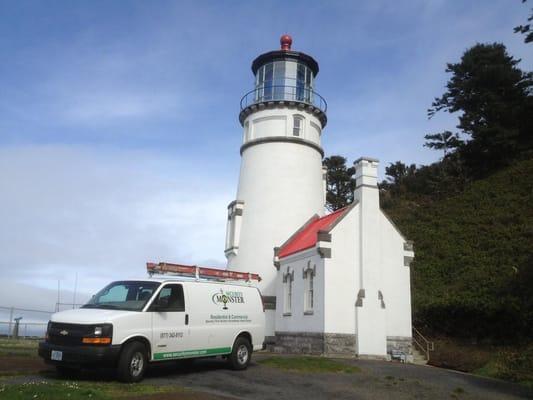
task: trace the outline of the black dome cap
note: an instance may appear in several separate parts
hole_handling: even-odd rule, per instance
[[[252,69],[254,76],[260,67],[270,62],[275,61],[281,61],[294,60],[302,63],[308,66],[312,70],[313,76],[317,75],[319,71],[319,67],[317,61],[313,58],[305,53],[293,51],[281,50],[275,50],[260,55],[253,61],[252,65]]]

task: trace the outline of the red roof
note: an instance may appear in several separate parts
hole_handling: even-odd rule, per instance
[[[316,216],[305,225],[284,244],[282,246],[279,251],[278,255],[279,259],[288,256],[306,249],[312,248],[316,245],[319,231],[327,231],[344,215],[348,208],[349,207],[345,207],[325,216],[319,218]]]

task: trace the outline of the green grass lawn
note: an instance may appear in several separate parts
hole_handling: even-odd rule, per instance
[[[353,366],[349,366],[340,362],[326,358],[320,357],[278,357],[274,356],[269,358],[257,361],[258,363],[266,366],[278,368],[291,371],[306,373],[356,373],[361,371],[360,368]]]
[[[133,398],[137,396],[155,394],[170,393],[184,393],[186,389],[175,386],[159,386],[140,384],[102,383],[56,382],[52,383],[43,381],[35,381],[22,384],[0,384],[0,398],[4,400],[41,399],[41,400],[54,399],[67,399],[72,400],[85,399],[103,400],[121,398]]]

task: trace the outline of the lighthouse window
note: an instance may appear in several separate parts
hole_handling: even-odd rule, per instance
[[[307,266],[304,270],[303,274],[305,287],[304,296],[304,313],[312,313],[314,306],[314,279],[316,271],[316,265],[311,268],[309,261]]]
[[[283,309],[284,311],[284,315],[290,315],[292,307],[292,283],[294,279],[294,271],[290,271],[290,267],[288,266],[287,271],[283,276],[284,300],[284,305]]]
[[[299,116],[294,116],[293,119],[293,136],[303,137],[303,118]]]
[[[286,313],[290,313],[292,308],[292,280],[288,279],[286,285],[286,296],[285,311]]]
[[[250,130],[249,121],[246,121],[244,129],[245,131],[245,142],[249,141],[251,138],[251,134]]]
[[[284,98],[286,73],[285,72],[285,61],[278,61],[274,63],[274,71],[273,75],[274,79],[273,83],[274,87],[274,100],[283,100]]]
[[[314,298],[313,299],[314,293],[313,287],[314,285],[314,279],[312,274],[308,274],[307,283],[307,289],[306,298],[305,311],[309,311],[308,312],[313,310],[313,306]]]
[[[273,76],[273,72],[274,68],[273,63],[270,63],[265,65],[263,83],[264,81],[264,99],[267,100],[271,100],[272,98],[272,90]]]
[[[308,102],[311,101],[312,89],[312,73],[311,69],[302,64],[298,64],[297,68],[296,83],[296,99],[300,101],[304,101]]]
[[[298,63],[297,68],[297,76],[296,83],[297,89],[296,87],[297,93],[296,92],[297,97],[296,100],[303,101],[305,97],[305,71],[306,69],[304,65]]]

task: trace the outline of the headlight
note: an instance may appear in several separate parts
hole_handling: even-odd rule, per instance
[[[94,325],[88,333],[82,339],[82,344],[106,345],[111,344],[112,340],[112,334],[113,328],[112,324],[100,324],[98,325]]]

